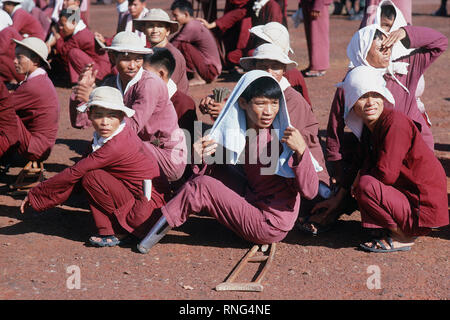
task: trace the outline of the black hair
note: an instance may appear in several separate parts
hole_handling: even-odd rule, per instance
[[[265,97],[271,99],[280,99],[282,96],[282,91],[280,86],[276,80],[270,77],[260,77],[252,82],[243,92],[240,97],[244,98],[248,102],[255,97]]]
[[[384,35],[385,34],[381,31],[377,29],[374,35],[373,40],[379,39],[382,40]]]
[[[396,11],[394,6],[389,4],[388,4],[381,6],[381,12],[380,16],[383,17],[383,16],[390,20],[392,20],[396,18]]]
[[[65,17],[69,20],[70,18],[74,19],[77,24],[81,18],[80,13],[80,8],[75,9],[69,8],[64,8],[66,9],[62,9],[59,15],[59,18]]]
[[[192,6],[191,2],[184,0],[177,0],[173,2],[170,9],[173,11],[173,10],[177,9],[182,12],[188,12],[190,16],[193,16],[194,14],[193,6]]]
[[[154,47],[156,48],[152,48],[153,52],[153,54],[148,54],[144,55],[144,63],[147,63],[153,66],[166,68],[165,69],[167,70],[169,78],[171,77],[174,71],[176,64],[176,62],[172,54],[168,49],[164,48],[160,48]]]
[[[34,63],[38,63],[38,66],[42,68],[48,68],[47,64],[44,61],[37,53],[25,46],[18,44],[17,43],[16,48],[20,47],[21,48],[26,52],[26,56]]]

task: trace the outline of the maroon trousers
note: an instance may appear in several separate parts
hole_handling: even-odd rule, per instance
[[[418,226],[418,217],[412,213],[410,204],[406,196],[394,187],[384,184],[375,178],[369,175],[364,175],[360,177],[359,184],[356,189],[356,198],[361,212],[362,226],[365,228],[398,228],[404,233],[409,236],[419,236],[424,235],[430,232],[430,228],[422,228]]]
[[[320,71],[329,69],[329,49],[330,45],[329,40],[329,19],[328,6],[324,6],[320,12],[320,17],[312,21],[310,14],[313,8],[306,4],[303,6],[304,20],[304,24],[307,43],[309,60],[309,70]]]
[[[156,222],[160,215],[156,214],[155,208],[150,201],[139,205],[148,206],[144,215],[137,213],[141,210],[131,210],[126,217],[118,215],[119,208],[126,205],[134,196],[121,180],[117,179],[107,172],[101,169],[90,171],[82,177],[82,185],[88,195],[89,203],[98,232],[102,236],[118,234],[123,234],[131,232],[136,236],[140,238],[144,237],[151,226]]]
[[[281,241],[288,233],[276,228],[269,224],[262,211],[250,203],[242,196],[228,187],[221,181],[206,175],[201,175],[187,182],[180,190],[174,198],[161,208],[162,213],[172,227],[180,226],[188,219],[189,215],[202,212],[207,212],[219,222],[247,241],[259,244],[267,244]]]
[[[96,78],[97,80],[101,80],[110,73],[111,69],[110,67],[105,65],[101,65],[97,63],[87,54],[80,49],[76,48],[72,48],[69,52],[67,56],[67,60],[69,72],[71,83],[77,83],[79,78],[80,74],[86,65],[92,63],[94,70],[98,71]]]
[[[178,48],[183,54],[185,58],[186,62],[186,68],[188,72],[197,72],[203,80],[209,83],[215,80],[219,75],[218,71],[214,65],[210,64],[204,64],[205,59],[201,51],[191,44],[187,42],[180,42]]]

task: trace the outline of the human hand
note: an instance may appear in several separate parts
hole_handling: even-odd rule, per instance
[[[208,112],[214,120],[218,117],[225,104],[225,101],[221,102],[216,102],[213,100],[208,106]]]
[[[295,128],[293,127],[289,127],[284,131],[284,135],[281,140],[282,143],[286,143],[288,147],[298,154],[299,155],[303,155],[304,152],[306,148],[306,143],[303,137],[299,131]]]
[[[214,22],[210,23],[204,19],[202,18],[197,18],[195,19],[199,21],[208,29],[212,29],[216,27],[216,23]]]
[[[205,97],[200,100],[199,107],[200,111],[204,114],[208,114],[209,112],[209,105],[214,102],[214,98],[213,100],[212,96],[208,96],[206,97]]]
[[[403,40],[407,35],[406,31],[402,28],[399,29],[394,31],[390,33],[389,34],[382,42],[381,44],[381,48],[389,48],[399,41]]]
[[[359,184],[360,178],[360,171],[358,171],[358,173],[351,187],[350,192],[351,195],[354,199],[356,194],[355,191],[355,190]]]
[[[318,11],[312,10],[310,15],[312,20],[315,20],[319,18],[320,16],[320,11]]]
[[[206,156],[212,155],[216,150],[218,145],[215,141],[211,139],[209,135],[207,135],[197,140],[193,145],[194,152],[196,153],[196,158],[199,159],[203,160]]]
[[[95,39],[96,37],[100,42],[105,43],[105,39],[103,35],[102,34],[98,32],[94,32]]]

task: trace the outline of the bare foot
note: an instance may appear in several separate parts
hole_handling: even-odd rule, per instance
[[[206,81],[200,78],[200,79],[198,78],[194,78],[189,81],[189,86],[197,86],[206,84]]]
[[[381,239],[373,240],[370,242],[366,242],[360,246],[368,251],[377,252],[381,252],[404,251],[408,251],[414,244],[414,238],[404,239],[397,239],[388,237]]]

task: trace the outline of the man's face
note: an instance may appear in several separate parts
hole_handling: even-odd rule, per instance
[[[371,123],[377,120],[381,114],[384,108],[384,99],[382,95],[376,92],[368,92],[359,98],[353,107],[354,110],[358,117],[360,117],[366,124]]]
[[[152,46],[155,46],[160,43],[166,40],[170,33],[170,30],[166,23],[162,22],[153,21],[149,21],[145,23],[145,25],[144,32]]]
[[[373,41],[366,58],[367,62],[374,68],[385,68],[389,66],[390,59],[391,55],[391,47],[387,48],[381,46],[382,42],[386,37],[383,33],[381,39],[378,37],[375,39]]]
[[[380,26],[385,32],[389,32],[390,31],[392,26],[394,22],[394,19],[390,19],[385,16],[381,16],[380,21]]]
[[[280,82],[286,70],[286,65],[280,62],[275,60],[263,59],[255,59],[255,69],[265,71],[269,73],[279,82]]]
[[[66,9],[70,7],[79,7],[80,5],[80,1],[78,0],[64,0],[63,3],[63,9]]]
[[[17,45],[15,51],[15,57],[13,61],[16,72],[20,74],[26,74],[33,71],[36,67],[36,63],[31,60],[31,55],[29,51],[21,46]]]
[[[76,24],[75,20],[70,20],[66,17],[61,17],[58,22],[58,25],[60,29],[61,34],[62,33],[64,37],[72,35],[75,29]]]
[[[94,128],[98,135],[104,138],[108,138],[119,128],[120,124],[124,117],[123,111],[108,109],[98,106],[92,106],[88,112],[88,116],[92,123]]]
[[[144,9],[146,5],[146,1],[142,2],[139,0],[133,0],[129,1],[128,9],[133,19],[135,19],[139,18],[140,15]]]
[[[129,53],[128,54],[122,53],[116,53],[115,57],[114,55],[115,64],[121,79],[126,82],[128,82],[134,78],[143,64],[143,57],[141,54]]]
[[[3,10],[7,12],[10,16],[13,11],[15,7],[15,3],[9,2],[3,2]]]
[[[176,21],[181,25],[183,25],[187,23],[188,21],[188,13],[186,12],[182,12],[177,8],[174,10],[172,10],[172,14],[175,21]]]
[[[275,99],[264,97],[254,97],[248,102],[243,98],[239,98],[239,105],[246,113],[247,124],[248,128],[257,129],[264,129],[269,128],[272,124],[279,110],[279,99]]]

